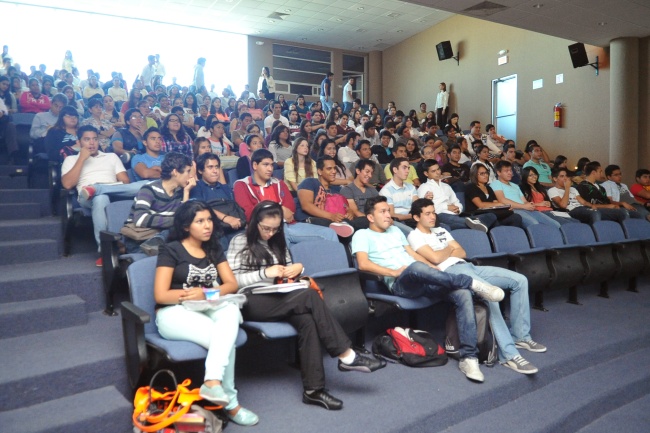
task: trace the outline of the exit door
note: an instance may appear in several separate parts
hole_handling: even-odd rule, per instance
[[[498,134],[503,136],[508,139],[516,140],[517,125],[517,74],[497,79],[492,81],[492,99],[493,103],[492,118]]]

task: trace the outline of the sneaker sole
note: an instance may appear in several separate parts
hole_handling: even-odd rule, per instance
[[[483,299],[488,301],[491,302],[499,302],[503,300],[505,296],[505,292],[501,289],[500,290],[500,296],[495,297],[494,298],[493,293],[499,293],[499,291],[492,291],[491,293],[487,293],[479,291],[476,290],[472,288],[472,292]]]
[[[384,368],[387,364],[385,363],[380,364],[377,368],[373,369],[370,368],[366,366],[352,366],[341,363],[338,367],[340,371],[346,372],[349,371],[355,371],[365,373],[371,373],[380,369]]]
[[[500,365],[502,365],[505,367],[510,369],[518,373],[528,375],[536,374],[539,370],[535,368],[531,370],[521,370],[515,367],[513,367],[509,364],[508,363],[504,363]]]
[[[467,374],[462,370],[460,370],[468,379],[474,382],[478,383],[482,383],[484,382],[484,378],[472,377]]]
[[[329,225],[329,227],[336,232],[338,236],[345,238],[352,236],[354,232],[354,228],[347,224],[333,223]]]
[[[547,351],[547,348],[541,349],[542,350],[538,349],[532,348],[526,344],[521,344],[523,343],[516,342],[515,344],[516,348],[525,350],[536,353],[543,353]]]
[[[484,225],[484,224],[480,222],[476,222],[469,219],[465,220],[467,226],[475,230],[482,231],[483,233],[487,233],[488,231],[488,227]]]

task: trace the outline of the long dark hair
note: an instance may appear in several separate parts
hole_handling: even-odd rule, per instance
[[[188,108],[194,112],[192,113],[198,114],[198,105],[196,96],[194,93],[188,92],[183,99],[183,107]],[[187,99],[190,95],[191,96],[193,100],[193,102],[190,107],[189,105],[188,107]]]
[[[270,141],[271,142],[275,142],[277,147],[279,148],[283,147],[281,142],[280,141],[280,134],[285,131],[287,132],[289,136],[287,137],[286,141],[290,146],[291,144],[290,135],[290,131],[288,127],[287,128],[284,124],[280,124],[274,128],[271,134]]]
[[[267,217],[276,217],[283,221],[283,213],[281,205],[275,202],[266,200],[259,203],[255,206],[251,215],[250,222],[247,226],[246,231],[246,245],[244,249],[238,253],[242,255],[241,260],[243,267],[248,270],[258,270],[264,266],[271,266],[277,264],[286,265],[287,247],[284,232],[284,224],[282,223],[275,234],[267,241],[268,249],[260,242],[260,234],[259,223]]]
[[[169,240],[172,241],[181,241],[189,237],[189,228],[198,212],[208,210],[213,223],[213,230],[209,240],[203,242],[201,246],[211,264],[216,264],[223,251],[218,239],[224,234],[219,227],[218,220],[212,208],[206,202],[195,200],[190,200],[183,203],[176,211],[174,217],[174,221]]]
[[[65,130],[66,128],[64,121],[64,116],[67,115],[76,117],[79,121],[79,114],[75,107],[68,106],[64,106],[61,110],[57,119],[55,123],[52,127],[52,129],[56,129]],[[77,128],[80,126],[78,122]]]
[[[129,92],[128,104],[128,108],[137,108],[137,103],[142,99],[142,95],[140,91],[136,89],[132,89],[130,93]],[[140,96],[139,98],[136,94],[137,94],[141,95]]]
[[[182,117],[176,114],[169,114],[164,118],[163,125],[161,128],[161,134],[165,140],[169,141],[174,139],[173,135],[169,129],[169,120],[172,116],[176,116],[179,120],[180,124],[180,130],[176,134],[176,138],[179,142],[183,142],[187,139],[188,135],[186,134],[185,129],[182,122],[183,121]]]
[[[335,152],[333,159],[336,165],[337,170],[341,176],[346,177],[346,168],[344,164],[338,159],[338,152]],[[318,154],[318,158],[324,157],[324,151],[327,146],[331,143],[335,144],[334,140],[327,138],[321,143]],[[336,144],[335,146],[336,149]]]
[[[521,175],[522,179],[520,184],[520,188],[524,196],[529,202],[533,202],[533,198],[531,185],[528,182],[528,178],[530,173],[535,173],[538,177],[536,181],[533,186],[535,190],[543,195],[545,201],[551,201],[548,195],[545,187],[539,183],[539,174],[534,167],[526,167],[521,169]]]
[[[9,87],[6,92],[2,95],[2,98],[6,105],[8,109],[12,108],[11,87]],[[4,75],[0,77],[0,82],[5,81],[9,82],[11,85],[11,82],[8,76]]]

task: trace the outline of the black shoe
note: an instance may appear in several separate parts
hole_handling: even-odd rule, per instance
[[[321,389],[314,391],[310,394],[303,392],[303,403],[307,404],[318,405],[323,407],[328,410],[340,410],[343,406],[343,402],[329,394],[325,389]]]
[[[344,364],[340,359],[338,362],[338,369],[341,371],[355,371],[367,373],[370,373],[386,366],[386,361],[372,357],[362,355],[355,351],[355,357],[354,361],[350,364]]]

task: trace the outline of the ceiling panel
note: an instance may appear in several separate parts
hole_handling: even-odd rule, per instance
[[[107,13],[125,16],[147,16],[165,22],[194,25],[219,18],[220,28],[279,40],[302,42],[308,37],[309,43],[356,51],[360,45],[368,52],[382,39],[380,47],[391,46],[458,13],[546,34],[606,47],[612,39],[623,36],[650,37],[650,0],[490,0],[506,7],[486,17],[481,12],[470,14],[462,11],[483,2],[482,0],[355,0],[351,2],[344,0],[104,0],[56,0],[57,7],[88,12]],[[13,0],[19,3],[47,6],[53,5],[52,0]],[[273,12],[288,13],[287,17],[272,24],[267,17]],[[398,17],[389,17],[390,13],[398,13]],[[210,28],[212,24],[206,23],[204,28]],[[356,32],[360,27],[366,32]]]

